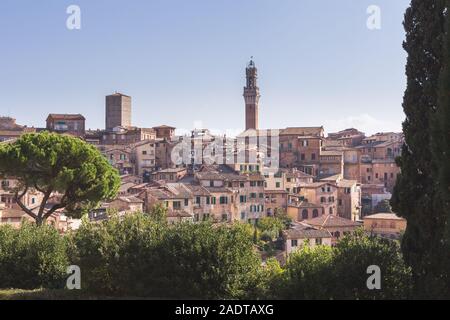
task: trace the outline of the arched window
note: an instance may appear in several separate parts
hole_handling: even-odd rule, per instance
[[[338,238],[340,237],[340,232],[338,231],[337,230],[334,234],[335,237]]]
[[[308,210],[304,209],[302,212],[302,219],[304,220],[308,219]]]
[[[329,209],[329,214],[332,215],[333,213],[333,209],[331,206]]]
[[[319,215],[318,211],[319,210],[315,209],[313,211],[313,218],[317,218]]]

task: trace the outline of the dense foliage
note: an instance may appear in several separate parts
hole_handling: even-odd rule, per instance
[[[438,91],[438,107],[432,119],[432,140],[433,172],[436,193],[433,202],[433,210],[440,213],[440,222],[444,224],[440,259],[435,261],[438,263],[435,268],[440,269],[439,278],[436,280],[441,286],[437,292],[440,298],[450,298],[450,94],[450,15],[450,0],[445,0],[445,6],[447,11],[445,21],[442,68],[441,68]]]
[[[42,287],[51,288],[63,288],[65,284],[66,273],[66,269],[69,264],[66,249],[66,244],[65,240],[53,227],[47,226],[37,227],[26,222],[20,230],[14,229],[9,226],[0,226],[0,288],[12,288],[33,289]]]
[[[279,285],[281,297],[288,299],[400,299],[409,297],[411,286],[411,275],[410,270],[403,261],[399,246],[396,242],[381,238],[367,236],[363,231],[359,231],[345,237],[334,247],[328,247],[304,248],[290,256],[282,278],[283,285]],[[381,290],[369,290],[366,283],[369,276],[367,269],[371,265],[379,266],[381,273]]]
[[[437,298],[450,297],[449,267],[443,258],[449,256],[449,247],[445,240],[445,228],[449,223],[448,218],[449,168],[449,109],[448,93],[449,89],[448,70],[449,53],[448,48],[448,35],[445,31],[445,20],[448,20],[448,1],[440,0],[413,0],[405,15],[404,25],[406,33],[404,48],[408,55],[406,70],[407,86],[404,97],[403,107],[406,117],[403,127],[405,142],[398,164],[402,169],[394,191],[392,201],[393,210],[407,219],[407,228],[402,241],[402,249],[406,260],[413,270],[415,296],[419,298]]]
[[[102,293],[163,298],[177,298],[228,299],[245,297],[246,293],[255,283],[260,263],[252,244],[252,231],[246,225],[214,226],[209,223],[192,224],[184,223],[173,225],[161,224],[145,215],[133,215],[120,219],[116,217],[105,223],[99,224],[86,224],[72,237],[74,263],[80,266],[83,271],[83,286],[88,289]]]
[[[11,177],[18,180],[19,184],[14,190],[17,204],[40,225],[55,211],[62,208],[66,208],[68,212],[75,212],[83,206],[95,206],[100,200],[113,198],[116,194],[120,184],[120,179],[117,171],[110,165],[105,157],[93,146],[75,137],[46,132],[25,134],[12,143],[8,143],[0,145],[0,176]],[[30,188],[43,193],[43,199],[37,212],[33,211],[23,203],[22,198]],[[47,204],[50,198],[55,192],[61,195],[59,201],[46,210]]]
[[[139,297],[179,299],[267,299],[387,299],[404,298],[408,296],[410,284],[410,270],[405,266],[397,242],[369,237],[361,232],[344,237],[336,247],[319,246],[312,249],[306,247],[290,256],[286,266],[282,267],[273,257],[262,263],[253,242],[253,227],[248,224],[216,225],[206,222],[197,224],[187,223],[172,225],[160,222],[145,214],[136,214],[123,217],[114,216],[109,220],[99,223],[85,222],[77,232],[62,237],[49,226],[36,227],[26,223],[20,230],[0,226],[0,288],[12,287],[24,289],[63,287],[65,283],[67,265],[76,264],[81,268],[81,288],[86,294],[102,296]],[[368,290],[366,283],[369,276],[366,271],[369,265],[379,265],[382,277],[381,290]]]

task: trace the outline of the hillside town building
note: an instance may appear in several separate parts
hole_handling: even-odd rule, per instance
[[[131,116],[132,110],[131,97],[121,93],[109,94],[105,100],[105,129],[85,130],[85,116],[78,114],[49,114],[46,120],[46,127],[37,129],[19,125],[10,117],[0,117],[0,143],[10,143],[23,134],[45,130],[75,136],[95,146],[121,175],[122,182],[116,199],[104,203],[90,214],[91,220],[98,221],[109,218],[108,212],[114,211],[121,215],[139,212],[150,212],[156,204],[162,204],[167,210],[167,220],[171,223],[186,221],[198,222],[208,220],[218,223],[232,223],[236,221],[254,223],[265,217],[272,217],[285,212],[292,220],[294,225],[284,233],[285,250],[290,252],[300,247],[307,239],[311,245],[325,244],[334,245],[342,235],[364,225],[384,233],[383,221],[395,221],[395,228],[387,228],[398,233],[403,227],[401,221],[385,216],[372,216],[375,206],[382,200],[389,199],[400,170],[395,163],[395,158],[400,155],[404,136],[399,133],[378,133],[368,137],[361,131],[351,128],[326,135],[323,126],[302,126],[263,130],[259,128],[260,94],[256,64],[252,59],[246,67],[246,84],[244,88],[245,114],[245,131],[236,137],[214,136],[207,128],[195,129],[183,136],[176,136],[176,128],[166,125],[143,128],[133,126]],[[17,223],[22,217],[15,202],[14,179],[1,178],[0,201],[3,216],[0,223]],[[29,189],[23,199],[28,206],[38,205],[42,199],[42,194]],[[64,224],[64,211],[52,215],[53,223]],[[61,230],[71,229],[67,224]]]
[[[70,134],[76,136],[80,137],[84,137],[85,133],[85,117],[80,114],[49,114],[46,120],[46,129],[53,132]]]

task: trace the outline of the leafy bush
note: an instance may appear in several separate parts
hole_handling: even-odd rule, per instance
[[[193,224],[183,223],[172,226],[158,223],[145,215],[133,215],[120,219],[116,217],[100,224],[84,224],[71,239],[74,264],[80,265],[82,272],[82,288],[104,294],[139,296],[162,298],[232,299],[245,297],[249,287],[255,286],[259,276],[260,261],[253,248],[251,232],[247,226],[238,224],[231,226],[214,226],[208,223]]]
[[[411,269],[405,265],[398,242],[378,237],[373,237],[366,235],[362,230],[351,235],[344,237],[337,245],[334,251],[334,256],[333,267],[336,274],[336,281],[334,298],[339,299],[400,299],[407,298],[410,292],[411,284]],[[372,265],[375,265],[381,268],[381,290],[368,290],[366,283],[368,277],[367,268]]]
[[[333,278],[334,274],[333,269],[333,248],[326,246],[320,246],[313,248],[305,247],[301,250],[293,253],[289,258],[285,269],[286,271],[282,280],[283,284],[279,287],[281,290],[280,297],[287,299],[329,299],[332,295]]]
[[[50,288],[61,288],[65,286],[66,270],[68,264],[68,260],[66,252],[66,242],[53,227],[47,226],[37,227],[29,223],[25,223],[20,230],[14,229],[10,226],[0,226],[0,288],[9,288],[32,289],[43,287]]]
[[[263,241],[263,234],[265,238],[269,238],[269,240],[271,240],[278,237],[283,229],[284,229],[284,225],[282,221],[280,219],[271,217],[266,217],[259,219],[257,225],[258,229],[262,232],[261,238]]]
[[[81,267],[81,284],[85,294],[104,296],[120,296],[179,299],[279,299],[399,299],[408,297],[411,284],[410,269],[405,266],[397,243],[385,239],[369,237],[362,230],[346,236],[334,247],[319,246],[312,248],[306,247],[290,255],[284,268],[273,258],[266,260],[264,265],[256,252],[253,240],[255,228],[247,224],[215,225],[207,222],[198,224],[186,223],[170,225],[145,214],[136,214],[123,217],[113,216],[107,221],[100,223],[84,222],[79,230],[66,236],[61,236],[50,226],[37,227],[26,223],[19,231],[8,226],[0,227],[0,288],[13,287],[23,289],[48,288],[61,288],[65,285],[66,268],[70,263]],[[367,269],[372,264],[381,268],[381,290],[368,290],[366,283],[368,278]],[[271,242],[265,245],[275,245]]]
[[[334,248],[321,246],[313,248],[306,247],[290,256],[282,279],[283,285],[279,286],[278,296],[290,299],[403,299],[409,296],[411,285],[411,271],[404,263],[398,243],[377,237],[369,237],[362,230],[343,237]],[[372,265],[379,266],[381,271],[381,290],[368,290],[367,285],[367,280],[371,274],[367,274],[367,268]]]

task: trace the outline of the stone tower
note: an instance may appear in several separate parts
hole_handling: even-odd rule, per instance
[[[246,87],[244,87],[244,94],[243,94],[245,101],[246,128],[246,130],[253,129],[258,129],[259,111],[259,97],[260,99],[259,89],[257,85],[257,69],[253,60],[250,61],[246,69]]]
[[[131,126],[131,97],[120,93],[116,93],[106,97],[106,105],[105,112],[106,110],[105,125],[105,130],[111,130],[115,127],[119,126],[123,127],[127,127]]]

